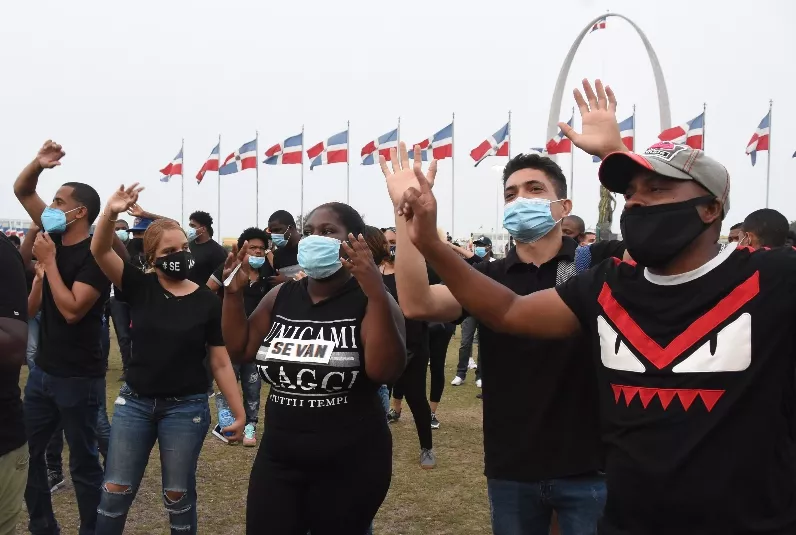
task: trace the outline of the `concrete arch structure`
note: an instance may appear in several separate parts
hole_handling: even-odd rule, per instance
[[[620,14],[614,13],[609,13],[595,18],[580,33],[572,45],[561,68],[554,91],[550,109],[546,140],[550,140],[558,134],[558,124],[565,85],[573,59],[582,41],[586,35],[597,22],[603,19],[613,17],[620,18],[626,21],[635,29],[642,41],[648,54],[657,87],[660,122],[660,131],[670,128],[671,123],[669,99],[663,74],[656,54],[651,44],[641,29],[630,19]]]

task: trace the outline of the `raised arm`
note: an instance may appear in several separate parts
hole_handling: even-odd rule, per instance
[[[401,309],[406,317],[419,320],[445,322],[454,321],[462,315],[462,308],[448,289],[442,285],[430,286],[426,264],[423,257],[408,237],[404,218],[396,215],[396,232],[397,238],[395,264],[396,285]],[[409,160],[405,143],[400,143],[400,158],[394,149],[390,151],[392,171],[390,171],[384,158],[380,157],[381,167],[387,181],[388,190],[395,207],[399,203],[405,191],[418,183]],[[436,162],[432,162],[428,175],[428,182],[433,185],[436,169]],[[420,163],[420,151],[417,146],[414,152],[416,163]],[[436,230],[432,235],[437,238]]]
[[[118,288],[122,289],[122,277],[124,269],[124,261],[112,247],[116,235],[114,229],[119,214],[123,213],[136,202],[139,194],[144,188],[135,183],[126,190],[122,184],[109,199],[103,212],[100,217],[95,229],[91,244],[91,251],[98,265],[107,278]]]
[[[410,188],[405,194],[397,212],[405,218],[407,232],[411,240],[429,263],[446,284],[452,294],[465,309],[492,330],[540,338],[563,338],[579,330],[579,320],[564,303],[554,289],[545,290],[526,296],[519,296],[504,286],[483,275],[461,260],[455,252],[436,238],[436,201],[418,163],[414,169],[421,189]]]
[[[36,192],[39,177],[44,169],[50,169],[60,165],[60,160],[66,155],[61,146],[49,139],[44,144],[36,156],[22,171],[14,183],[14,193],[36,225],[41,228],[41,215],[47,205]]]
[[[348,258],[343,260],[344,267],[354,276],[368,299],[368,303],[362,325],[362,341],[364,346],[366,374],[372,381],[383,384],[393,384],[401,375],[405,369],[407,356],[405,341],[405,323],[403,315],[394,299],[387,291],[367,243],[361,234],[357,239],[349,233],[349,243],[343,243],[343,248]]]
[[[136,203],[131,206],[127,209],[127,213],[131,216],[136,217],[154,220],[161,219],[171,219],[145,210],[139,205]]]
[[[248,283],[249,272],[248,253],[248,242],[244,242],[240,252],[234,244],[233,249],[228,256],[223,272],[222,285],[239,264],[241,266],[229,285],[224,288],[225,292],[222,304],[222,331],[225,344],[231,360],[236,363],[244,363],[253,361],[263,341],[271,326],[271,316],[275,299],[282,285],[275,287],[268,292],[251,315],[247,319],[245,312],[242,294],[242,290]]]

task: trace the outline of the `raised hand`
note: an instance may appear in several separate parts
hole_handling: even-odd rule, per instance
[[[37,234],[33,248],[33,255],[42,266],[46,266],[51,263],[55,262],[56,254],[56,248],[54,243],[47,232]]]
[[[342,247],[347,257],[341,259],[343,265],[351,274],[356,279],[366,296],[373,295],[368,292],[383,291],[383,278],[376,265],[371,251],[362,234],[356,237],[352,234],[348,234],[349,242],[343,242]]]
[[[401,141],[398,152],[394,149],[390,149],[390,158],[391,170],[383,156],[379,157],[381,169],[385,177],[388,189],[393,205],[397,207],[405,191],[411,187],[419,188],[416,177],[413,164],[409,159],[405,143]],[[435,159],[430,164],[426,178],[431,187],[433,187],[437,168],[437,163]],[[415,162],[420,161],[420,147],[415,145],[414,150]]]
[[[610,87],[604,87],[599,79],[595,81],[595,92],[586,78],[582,82],[586,100],[578,89],[574,89],[574,97],[582,118],[582,133],[578,133],[565,123],[558,123],[562,133],[567,137],[579,148],[589,154],[603,158],[612,152],[628,151],[622,141],[616,117],[616,98]]]
[[[65,152],[62,147],[62,146],[56,143],[51,140],[47,140],[39,151],[36,157],[36,162],[44,169],[50,169],[55,167],[61,165],[60,160],[65,156]]]
[[[129,210],[137,202],[139,194],[145,188],[139,186],[137,182],[126,188],[122,185],[114,192],[107,202],[106,208],[115,214],[122,213]]]
[[[437,232],[437,205],[436,200],[431,190],[431,185],[422,171],[418,155],[415,151],[414,172],[419,188],[411,187],[405,191],[396,209],[396,214],[405,217],[407,233],[413,244],[422,252],[426,246],[436,245],[439,240]]]
[[[137,202],[128,208],[127,212],[130,216],[142,218],[146,217],[146,212]]]
[[[232,252],[228,254],[222,273],[222,283],[225,284],[230,275],[240,266],[229,284],[224,286],[225,292],[232,294],[236,293],[242,288],[247,286],[249,278],[248,247],[248,240],[243,245],[239,251],[235,243],[232,247]]]

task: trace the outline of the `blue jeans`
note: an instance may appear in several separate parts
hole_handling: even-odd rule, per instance
[[[593,535],[597,533],[597,523],[603,512],[607,494],[604,475],[596,473],[555,479],[530,483],[491,479],[487,480],[493,535],[549,535],[552,511],[557,513],[561,535]]]
[[[232,365],[237,377],[240,381],[242,389],[242,395],[247,424],[252,424],[256,426],[258,419],[260,403],[261,379],[255,363],[250,363]],[[228,403],[223,394],[219,392],[215,397],[216,408],[217,412],[229,407]]]
[[[477,328],[478,324],[476,318],[472,316],[468,316],[461,324],[461,337],[459,353],[459,359],[457,367],[457,374],[461,379],[465,379],[467,373],[469,360],[472,356],[473,344],[478,342]],[[475,370],[476,379],[480,379],[480,374],[481,370],[480,366],[481,352],[479,347],[478,362],[479,366]]]
[[[70,452],[70,470],[75,490],[80,519],[79,535],[94,535],[102,480],[102,470],[97,449],[97,424],[100,401],[104,396],[104,378],[62,378],[49,375],[38,367],[34,367],[30,372],[25,389],[24,402],[25,428],[30,454],[30,464],[25,499],[30,517],[29,530],[33,535],[47,535],[61,533],[53,512],[45,456],[47,445],[60,421],[63,426]]]
[[[141,398],[125,382],[116,400],[109,452],[97,523],[97,533],[104,535],[122,534],[130,507],[138,490],[155,441],[159,444],[164,505],[170,517],[171,533],[175,535],[197,534],[197,513],[196,472],[197,462],[210,422],[210,413],[207,394],[200,394],[174,398]],[[108,484],[124,487],[120,492],[107,490]]]
[[[35,358],[37,354],[39,341],[40,325],[41,312],[40,312],[28,320],[28,337],[26,353],[27,364],[30,370],[35,366]]]

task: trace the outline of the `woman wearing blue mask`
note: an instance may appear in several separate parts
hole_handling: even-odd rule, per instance
[[[306,219],[303,238],[298,245],[298,262],[307,277],[297,281],[289,281],[271,290],[247,319],[242,294],[250,269],[246,247],[228,257],[224,272],[225,290],[222,319],[224,340],[233,358],[245,362],[256,361],[261,377],[271,385],[267,408],[268,419],[250,479],[247,503],[247,533],[268,533],[273,535],[365,533],[388,491],[391,477],[391,438],[377,391],[381,384],[392,383],[402,374],[406,361],[402,312],[387,291],[363,237],[364,221],[352,207],[341,203],[327,203],[313,210]]]
[[[242,289],[245,313],[247,317],[251,315],[271,288],[268,278],[276,274],[267,258],[268,234],[261,229],[254,227],[245,229],[238,239],[237,244],[239,250],[243,250],[245,245],[248,256],[248,283]],[[261,379],[254,362],[233,365],[242,388],[246,420],[244,431],[243,445],[247,447],[256,447],[256,428],[258,421],[260,403]],[[223,265],[221,263],[207,282],[207,286],[216,293],[223,287]],[[214,397],[219,414],[230,408],[223,394],[219,394]],[[212,433],[217,437],[226,442],[221,432],[221,428],[218,423]]]

